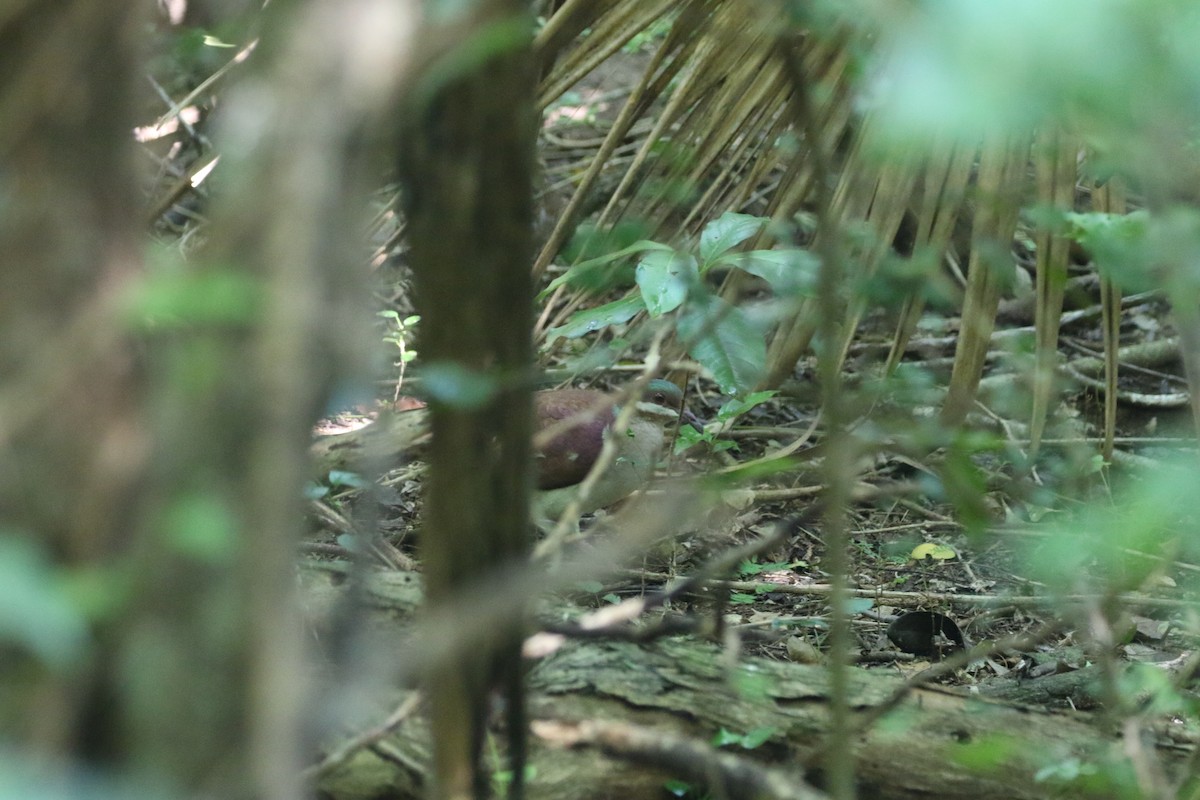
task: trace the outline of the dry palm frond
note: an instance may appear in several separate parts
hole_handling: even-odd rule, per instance
[[[549,64],[570,40],[575,39],[585,28],[590,30],[547,73],[538,92],[538,105],[543,108],[617,52],[639,33],[647,29],[678,3],[673,0],[657,0],[653,2],[625,2],[609,0],[572,0],[563,5],[546,23],[534,42],[535,52],[543,65]]]
[[[1057,344],[1069,258],[1070,240],[1042,225],[1036,235],[1037,258],[1036,267],[1037,294],[1035,307],[1036,361],[1033,379],[1032,406],[1030,425],[1030,450],[1032,454],[1038,449],[1053,396],[1057,362]],[[1048,130],[1041,133],[1036,144],[1034,160],[1037,184],[1037,199],[1040,204],[1069,212],[1074,208],[1079,147],[1072,136],[1057,130]]]
[[[795,146],[801,135],[792,130],[785,111],[792,88],[781,73],[776,41],[785,30],[815,85],[821,85],[817,109],[827,150],[843,136],[850,117],[846,57],[840,47],[805,36],[791,36],[782,19],[765,14],[747,14],[743,3],[695,0],[684,7],[584,173],[563,214],[535,262],[535,272],[541,274],[569,236],[618,144],[624,141],[637,120],[651,115],[653,124],[604,203],[596,226],[610,225],[633,213],[644,220],[654,238],[671,241],[690,234],[724,210],[745,210],[787,219],[801,207],[810,193],[812,174],[808,148]],[[582,49],[605,26],[625,32],[622,21],[632,18],[626,6],[641,4],[617,2],[604,6],[604,13],[591,24],[592,33],[578,46]],[[570,85],[557,73],[581,58],[568,52],[544,80],[543,100]],[[760,193],[766,182],[777,186],[774,192]],[[552,323],[547,316],[538,327],[541,331]],[[659,16],[646,11],[643,20]],[[556,320],[566,313],[560,306]]]
[[[871,236],[868,246],[858,248],[850,254],[851,263],[856,264],[860,278],[872,274],[882,259],[888,254],[909,205],[923,165],[909,152],[890,152],[882,159],[869,152],[863,142],[870,142],[871,130],[869,120],[864,126],[857,146],[842,177],[834,202],[834,211],[841,220],[862,220],[870,226]],[[866,309],[866,298],[856,297],[851,303],[840,353],[844,360],[859,321]]]
[[[567,0],[538,36],[548,66],[540,95],[544,105],[562,93],[639,32],[668,18],[672,24],[589,162],[581,163],[576,187],[534,266],[539,276],[559,252],[589,207],[598,230],[632,217],[657,241],[684,241],[725,210],[753,213],[782,224],[767,226],[745,247],[763,250],[804,211],[820,210],[814,250],[831,241],[855,278],[870,277],[891,251],[899,227],[911,223],[913,257],[956,265],[966,247],[963,216],[972,215],[962,325],[942,420],[957,425],[974,402],[1002,289],[1014,267],[1009,256],[1020,200],[1029,190],[1031,136],[992,137],[984,149],[946,134],[932,137],[925,149],[893,150],[881,158],[872,134],[873,116],[856,114],[855,46],[862,43],[851,25],[817,36],[766,10],[773,6],[730,0],[693,0],[680,4],[631,0]],[[1056,348],[1069,242],[1054,231],[1037,232],[1037,369],[1032,382],[1031,438],[1036,448],[1052,406]],[[1056,130],[1043,133],[1032,155],[1039,203],[1070,211],[1075,201],[1077,136]],[[813,302],[797,298],[769,337],[765,384],[773,387],[788,378],[809,348],[816,328]],[[886,364],[889,372],[901,361],[926,303],[916,291],[903,304]],[[538,333],[560,323],[588,299],[562,285],[544,311]],[[847,288],[838,344],[844,354],[869,306]],[[1104,290],[1114,337],[1120,294],[1107,281]],[[721,292],[732,301],[746,276],[732,269]],[[804,114],[796,114],[795,96],[802,91],[807,99]],[[974,202],[965,203],[974,174]]]
[[[871,123],[868,119],[863,125],[841,175],[828,212],[814,246],[819,251],[825,237],[840,238],[845,225],[862,222],[869,226],[870,234],[862,243],[849,245],[843,256],[846,263],[853,266],[854,273],[845,277],[853,281],[870,276],[888,253],[912,198],[922,164],[909,153],[892,152],[882,159],[871,147]],[[790,374],[816,327],[807,303],[799,309],[787,326],[778,331],[768,355],[767,384],[777,383]],[[866,310],[866,299],[854,296],[847,306],[842,328],[842,340],[838,346],[839,361],[844,360],[859,321]]]
[[[969,181],[976,154],[976,148],[947,139],[934,141],[924,173],[923,185],[916,212],[917,220],[913,248],[914,253],[930,253],[940,261],[947,252]],[[900,362],[925,308],[925,299],[919,295],[913,295],[903,305],[885,370],[890,374]]]
[[[540,275],[567,239],[578,220],[580,210],[594,189],[598,178],[619,144],[624,141],[634,124],[661,95],[667,83],[674,80],[685,63],[694,43],[686,37],[669,36],[657,50],[643,75],[610,127],[598,151],[594,156],[534,264],[535,277]],[[543,107],[577,81],[587,70],[578,73],[569,71],[575,60],[567,58],[544,78],[540,98]],[[604,20],[597,20],[593,33],[585,41],[602,39],[605,29]],[[613,13],[620,20],[624,20],[623,7],[640,5],[635,3],[619,3]],[[592,50],[581,44],[580,49],[589,54]],[[681,19],[691,19],[691,14],[681,14]],[[609,27],[622,30],[616,22]],[[679,38],[685,39],[683,44],[676,46]],[[589,70],[596,65],[587,60]],[[658,18],[654,15],[646,24]],[[560,13],[569,10],[569,4]]]
[[[1101,275],[1101,295],[1105,360],[1104,436],[1102,454],[1106,461],[1112,461],[1116,426],[1116,416],[1118,396],[1119,334],[1122,298],[1121,289],[1111,278]],[[1093,210],[1103,213],[1125,214],[1127,210],[1127,200],[1123,185],[1113,178],[1101,186],[1093,186],[1092,197]]]
[[[967,289],[962,312],[961,332],[957,343],[950,384],[942,411],[942,420],[949,425],[959,425],[972,406],[988,352],[990,336],[994,326],[1004,271],[1011,272],[1014,267],[1009,251],[1017,220],[1020,194],[1024,186],[1030,146],[1029,136],[1014,135],[1006,140],[985,141],[981,154]]]

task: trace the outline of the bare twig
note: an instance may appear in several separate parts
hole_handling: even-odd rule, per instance
[[[306,768],[302,773],[302,778],[307,782],[311,782],[344,764],[357,752],[378,742],[396,730],[418,707],[423,699],[421,693],[414,691],[379,725],[362,732],[346,741],[338,748],[329,754],[318,763]]]
[[[534,722],[531,727],[533,733],[549,743],[567,747],[595,747],[612,757],[661,768],[707,787],[713,797],[751,797],[769,800],[821,800],[828,795],[813,788],[794,772],[768,768],[736,755],[718,750],[706,744],[668,734],[660,730],[621,723],[593,720],[575,723],[543,720]]]

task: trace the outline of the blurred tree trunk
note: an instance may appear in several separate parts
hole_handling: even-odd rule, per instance
[[[20,755],[35,752],[170,791],[216,797],[301,798],[303,666],[294,598],[294,544],[303,525],[302,495],[312,423],[338,377],[362,372],[365,293],[359,280],[365,247],[354,241],[362,198],[362,134],[369,115],[394,96],[405,67],[412,7],[392,2],[315,0],[280,8],[255,61],[264,68],[227,96],[221,199],[204,253],[189,263],[164,247],[143,273],[144,232],[133,159],[134,88],[145,84],[136,58],[142,19],[133,5],[78,1],[29,4],[0,18],[0,218],[0,375],[0,552],[8,556],[0,566],[9,610],[0,607],[0,649],[20,656],[0,661],[0,743]],[[14,635],[15,608],[33,608]],[[359,46],[384,36],[387,48]]]
[[[531,421],[529,383],[532,313],[532,180],[536,116],[533,110],[532,16],[522,0],[488,0],[475,4],[457,48],[417,86],[402,138],[401,159],[405,207],[421,323],[420,353],[428,369],[462,370],[486,381],[487,398],[452,392],[435,394],[430,405],[432,434],[422,546],[431,604],[445,606],[471,585],[495,577],[527,552]],[[519,796],[524,728],[520,665],[521,619],[514,619],[510,629],[496,631],[491,641],[472,643],[471,654],[436,670],[429,680],[435,753],[436,798],[482,797],[488,793],[488,777],[479,764],[491,688],[505,690],[515,778],[512,795]]]
[[[0,245],[3,289],[0,293],[0,373],[6,380],[0,399],[0,441],[7,453],[0,461],[0,508],[9,531],[33,532],[58,555],[70,561],[109,555],[127,539],[120,515],[141,467],[145,441],[137,416],[140,403],[128,342],[110,325],[99,331],[93,326],[111,313],[121,291],[139,274],[141,248],[130,131],[134,118],[130,90],[135,77],[138,12],[79,0],[71,3],[27,4],[23,13],[0,16],[0,201]]]
[[[49,565],[51,558],[71,570],[113,569],[129,551],[151,444],[134,348],[115,317],[123,294],[140,275],[142,245],[131,136],[140,14],[135,5],[75,2],[29,4],[0,16],[0,286],[0,492],[0,527],[9,587],[18,579],[51,593],[50,581],[70,578]],[[87,654],[79,611],[61,595],[22,597],[17,583],[8,614],[33,600],[29,636],[2,644],[24,657],[0,660],[0,715],[6,736],[40,753],[106,760],[120,758],[117,686],[110,672],[114,653],[101,647]],[[25,555],[27,575],[14,574],[17,552]],[[48,605],[60,602],[57,622]]]

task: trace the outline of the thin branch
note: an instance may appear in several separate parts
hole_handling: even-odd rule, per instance
[[[414,691],[380,724],[349,739],[319,762],[305,769],[301,774],[303,780],[310,783],[348,762],[358,751],[373,745],[392,733],[418,708],[423,699],[422,693]]]

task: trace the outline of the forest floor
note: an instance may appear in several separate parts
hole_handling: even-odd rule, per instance
[[[1085,500],[1107,497],[1109,470],[1097,461],[1103,424],[1094,360],[1102,353],[1098,283],[1081,263],[1069,286],[1060,353],[1074,377],[1052,419],[1039,461],[1028,461],[1027,401],[1007,390],[1020,382],[1021,337],[1032,337],[1033,291],[1027,287],[1005,300],[984,382],[994,382],[993,404],[986,394],[973,423],[996,443],[988,455],[971,455],[969,471],[945,468],[959,454],[952,445],[935,453],[908,451],[873,438],[879,421],[937,431],[937,406],[869,400],[854,416],[850,432],[863,446],[854,468],[858,487],[848,513],[854,656],[863,665],[909,674],[920,671],[941,653],[1042,628],[1051,634],[1021,650],[1000,650],[941,679],[956,684],[1075,670],[1094,660],[1080,631],[1087,610],[1060,618],[1063,606],[1043,581],[1058,525],[1080,525],[1071,512]],[[759,477],[698,492],[693,503],[703,511],[682,530],[672,531],[630,569],[599,576],[572,596],[579,614],[661,587],[786,524],[786,536],[717,576],[707,591],[673,597],[657,614],[707,617],[753,652],[779,659],[821,661],[829,620],[827,557],[822,518],[811,512],[822,491],[819,404],[813,360],[806,359],[780,393],[738,418],[737,427],[719,434],[722,449],[700,445],[674,457],[671,476],[704,476],[789,453]],[[1122,346],[1129,349],[1122,372],[1116,467],[1132,462],[1152,465],[1178,452],[1195,453],[1195,441],[1167,306],[1152,293],[1127,301],[1121,331]],[[629,52],[612,59],[554,105],[547,115],[541,143],[541,225],[549,225],[563,209],[575,179],[646,64],[646,53]],[[380,503],[381,564],[409,568],[419,564],[420,465],[408,464],[386,475],[376,490],[365,493],[353,476],[329,476],[331,491],[316,502],[330,513],[317,515],[307,548],[328,557],[350,556],[339,525],[365,503]],[[1148,553],[1132,553],[1134,561],[1152,563],[1112,640],[1120,658],[1151,663],[1173,663],[1196,648],[1195,623],[1178,601],[1194,597],[1192,580],[1200,566]],[[894,324],[893,310],[881,307],[867,314],[846,362],[848,391],[868,390],[886,354]],[[908,348],[905,361],[944,384],[954,356],[958,319],[953,312],[930,315]],[[392,284],[379,290],[383,306],[403,317],[413,312],[401,264],[385,251],[376,275]],[[700,376],[689,385],[688,405],[700,418],[713,420],[726,398]],[[186,195],[160,222],[160,233],[190,239],[196,204]],[[320,426],[318,434],[337,433],[371,418],[367,408]],[[180,164],[163,178],[189,175],[191,153],[186,147],[163,156]],[[1029,276],[1033,254],[1015,247],[1019,269]],[[381,406],[395,407],[392,384],[379,397]],[[379,229],[376,239],[391,242],[395,229]],[[544,367],[557,367],[555,351],[546,351]],[[1081,705],[1079,694],[1060,698],[1063,705]],[[955,476],[972,484],[956,492]]]
[[[993,383],[972,422],[995,442],[990,454],[970,456],[969,471],[946,467],[959,455],[952,446],[926,454],[872,440],[877,422],[937,431],[937,407],[869,400],[850,428],[863,448],[856,465],[857,497],[848,510],[853,656],[863,665],[910,675],[963,646],[1041,630],[1050,632],[1022,650],[1000,650],[940,679],[952,684],[1070,672],[1095,661],[1087,646],[1097,631],[1083,632],[1087,600],[1064,616],[1061,596],[1044,582],[1046,562],[1055,559],[1054,536],[1064,526],[1087,525],[1072,513],[1085,500],[1111,502],[1110,470],[1099,462],[1103,409],[1094,362],[1102,353],[1098,289],[1092,269],[1080,262],[1068,288],[1060,353],[1076,380],[1063,391],[1036,461],[1029,458],[1027,395],[1017,391],[1022,342],[1033,336],[1033,289],[1027,285],[1004,301],[985,381]],[[717,438],[725,449],[697,446],[676,456],[669,467],[673,477],[710,475],[788,452],[788,458],[759,478],[699,493],[700,522],[665,536],[633,569],[591,580],[574,598],[577,614],[663,587],[785,523],[788,535],[720,576],[725,593],[716,601],[710,592],[674,597],[658,614],[710,617],[753,652],[775,658],[819,662],[825,649],[829,608],[823,521],[811,511],[821,492],[818,402],[812,359],[799,363],[794,379]],[[1196,450],[1168,309],[1160,297],[1150,294],[1127,300],[1120,333],[1128,352],[1122,371],[1115,470]],[[617,56],[569,93],[548,113],[542,142],[543,212],[551,220],[568,199],[572,181],[645,65],[644,52]],[[1193,596],[1191,578],[1200,567],[1133,552],[1129,558],[1153,562],[1113,637],[1119,658],[1170,665],[1196,649],[1195,626],[1177,601]],[[413,545],[418,524],[420,481],[408,466],[384,480],[384,535],[408,565],[420,555]],[[882,307],[866,316],[846,363],[846,382],[852,392],[869,385],[886,355],[894,325],[893,311]],[[942,383],[949,377],[959,320],[950,312],[929,315],[904,358]],[[714,419],[726,398],[701,377],[689,386],[689,406],[702,419]],[[1086,693],[1073,692],[1053,700],[1066,708],[1087,705]],[[1033,253],[1014,247],[1020,271],[1032,275]],[[973,482],[972,491],[955,491],[955,479]],[[1081,599],[1092,584],[1083,578],[1077,583]],[[554,352],[548,350],[546,367],[556,366]]]

